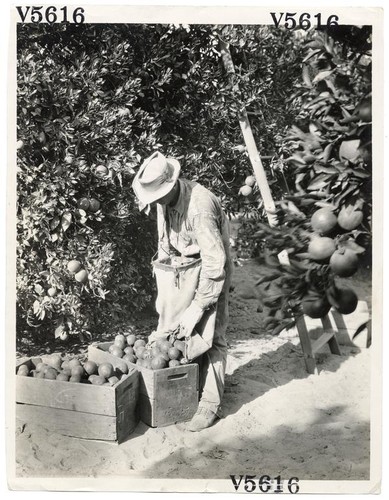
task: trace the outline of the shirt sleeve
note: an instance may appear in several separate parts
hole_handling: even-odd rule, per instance
[[[195,215],[193,222],[193,231],[199,247],[202,261],[202,266],[200,274],[198,288],[194,300],[197,305],[203,309],[206,309],[217,302],[222,290],[225,280],[225,272],[226,254],[217,221],[214,215],[206,212]]]

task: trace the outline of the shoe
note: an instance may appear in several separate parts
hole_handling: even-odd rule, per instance
[[[218,417],[214,412],[207,408],[203,406],[199,406],[195,414],[192,418],[188,425],[188,430],[192,432],[198,432],[211,426],[215,422]]]

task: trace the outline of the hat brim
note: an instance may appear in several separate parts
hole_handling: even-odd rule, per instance
[[[145,190],[142,185],[139,181],[139,177],[142,173],[145,167],[145,165],[141,167],[133,181],[132,187],[139,201],[144,205],[148,205],[157,201],[167,195],[173,188],[179,176],[180,170],[180,163],[176,160],[172,158],[166,158],[167,163],[173,168],[173,174],[170,180],[161,185],[157,190],[151,193]]]

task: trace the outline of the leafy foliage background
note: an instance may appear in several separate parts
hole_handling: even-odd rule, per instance
[[[128,323],[152,302],[154,290],[150,262],[156,250],[155,214],[148,217],[139,212],[131,187],[133,177],[143,160],[156,149],[181,161],[183,175],[203,183],[220,197],[226,212],[253,216],[240,233],[239,245],[253,255],[266,253],[270,258],[289,245],[290,254],[303,252],[308,242],[309,218],[318,207],[331,206],[337,214],[342,206],[363,200],[364,224],[350,235],[338,235],[371,251],[371,118],[368,113],[371,97],[370,27],[341,26],[329,31],[289,31],[266,26],[156,25],[27,25],[18,25],[18,182],[17,312],[18,335],[42,336],[60,332],[92,336]],[[271,189],[278,206],[280,226],[274,230],[268,229],[257,185],[249,197],[239,196],[239,188],[252,171],[237,119],[244,105],[248,113],[259,152],[272,161],[264,161]],[[288,298],[305,290],[290,268],[291,277],[282,271],[282,303],[290,305]],[[219,37],[229,43],[236,71],[232,78],[226,78],[219,54]],[[81,284],[67,271],[67,263],[76,258],[88,272],[88,282]],[[80,199],[96,199],[99,205],[97,212],[80,208]],[[310,281],[299,268],[298,273],[308,286]],[[269,310],[280,311],[279,303],[269,305]],[[102,176],[96,168],[102,164],[107,169]],[[320,277],[327,274],[321,269],[314,272]]]
[[[243,203],[238,196],[238,189],[251,169],[241,139],[237,116],[243,104],[247,105],[259,149],[265,155],[273,152],[286,127],[292,123],[294,115],[292,108],[285,104],[294,81],[299,77],[302,47],[298,38],[285,31],[255,26],[225,26],[221,35],[229,41],[237,70],[234,82],[226,82],[220,61],[216,26],[132,25],[18,25],[18,139],[22,145],[18,151],[18,244],[17,267],[18,332],[29,332],[38,337],[56,331],[92,335],[127,322],[150,302],[154,290],[149,263],[156,249],[155,221],[139,212],[130,186],[134,173],[144,159],[158,149],[181,160],[183,174],[208,186],[220,196],[227,212],[257,208],[256,197]],[[77,283],[67,269],[67,262],[78,259],[90,275],[86,284]],[[84,197],[97,199],[101,208],[96,212],[80,209],[79,202]],[[108,175],[96,176],[96,168],[99,164],[108,167]],[[269,179],[277,185],[277,173],[269,171]],[[55,287],[54,297],[46,292]]]

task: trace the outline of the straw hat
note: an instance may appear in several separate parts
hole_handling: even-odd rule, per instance
[[[143,162],[132,183],[132,187],[137,197],[142,204],[146,205],[150,204],[167,195],[173,188],[180,172],[180,165],[178,161],[172,158],[167,158],[159,152],[155,152]]]

